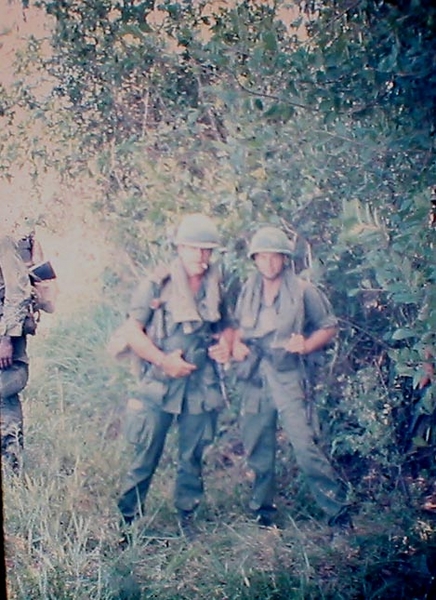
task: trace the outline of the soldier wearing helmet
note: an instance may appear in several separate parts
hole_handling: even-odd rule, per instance
[[[248,464],[254,472],[254,482],[249,507],[262,525],[272,525],[276,509],[274,505],[276,438],[276,430],[279,420],[291,443],[297,463],[305,476],[314,499],[327,515],[330,524],[344,527],[351,524],[346,501],[346,486],[339,478],[314,440],[314,432],[307,418],[303,385],[304,358],[325,347],[337,334],[337,322],[326,296],[312,284],[296,276],[287,263],[293,252],[290,242],[283,231],[275,227],[263,227],[256,232],[250,244],[249,255],[257,268],[243,285],[236,307],[236,320],[238,327],[232,349],[233,359],[238,362],[238,376],[242,383],[242,434]]]
[[[128,525],[143,514],[144,506],[151,481],[163,451],[166,436],[173,421],[178,425],[179,461],[175,486],[175,503],[182,531],[189,537],[192,533],[192,521],[194,513],[203,495],[202,464],[203,451],[213,438],[218,410],[223,407],[224,401],[221,393],[216,364],[229,362],[230,354],[230,333],[222,291],[221,272],[217,264],[211,261],[213,249],[219,246],[219,236],[216,226],[210,218],[200,214],[189,214],[181,222],[175,236],[177,256],[167,269],[158,268],[153,276],[141,284],[133,294],[128,317],[124,330],[126,342],[140,363],[138,390],[136,396],[128,401],[126,412],[126,427],[127,439],[132,445],[134,456],[124,481],[118,504],[124,523]]]

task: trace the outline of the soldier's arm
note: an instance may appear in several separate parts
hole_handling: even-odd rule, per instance
[[[301,334],[293,334],[285,345],[285,349],[289,352],[301,354],[303,355],[312,353],[323,348],[331,342],[337,333],[337,327],[331,327],[317,330],[307,337],[305,337]]]
[[[329,344],[337,334],[338,330],[337,324],[337,320],[333,312],[331,304],[323,292],[309,282],[305,282],[304,295],[304,301],[305,317],[304,330],[311,332],[304,334],[293,334],[285,346],[287,351],[304,355],[320,350]]]
[[[231,327],[227,327],[221,332],[217,336],[217,343],[209,347],[208,353],[211,358],[217,362],[223,364],[228,363],[230,359],[232,351],[233,343],[234,331]]]
[[[125,339],[129,346],[137,356],[148,362],[160,367],[166,354],[156,346],[146,332],[142,323],[133,317],[129,317],[124,327]]]
[[[126,342],[135,354],[144,360],[155,365],[159,368],[167,375],[175,378],[184,377],[196,370],[196,366],[187,362],[183,359],[181,350],[175,350],[169,353],[164,352],[156,346],[145,330],[143,323],[130,316],[127,321],[124,329]]]

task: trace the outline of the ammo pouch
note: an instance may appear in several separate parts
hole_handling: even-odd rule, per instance
[[[246,381],[252,379],[256,374],[262,355],[260,349],[257,347],[249,344],[250,352],[248,355],[243,361],[239,362],[236,368],[236,376],[239,380]]]

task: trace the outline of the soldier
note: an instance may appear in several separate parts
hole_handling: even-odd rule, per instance
[[[190,538],[193,533],[192,518],[203,495],[202,462],[204,448],[213,440],[218,410],[224,407],[217,366],[229,360],[231,339],[222,292],[220,271],[216,263],[211,263],[212,252],[219,244],[218,230],[208,217],[198,214],[186,215],[178,227],[175,240],[177,256],[167,269],[158,268],[154,276],[140,285],[133,295],[128,319],[124,327],[124,335],[128,346],[140,361],[140,373],[137,397],[128,400],[126,411],[126,433],[133,450],[134,456],[124,481],[118,504],[124,523],[130,524],[143,513],[147,492],[163,451],[167,433],[174,420],[178,426],[178,466],[175,485],[175,502],[182,532]]]
[[[2,457],[15,471],[19,471],[21,452],[23,445],[23,419],[22,410],[19,394],[27,384],[28,376],[28,359],[26,351],[26,337],[23,333],[23,326],[28,313],[31,297],[31,287],[27,269],[19,254],[16,243],[11,237],[2,236],[0,240],[0,309],[1,315],[0,328],[0,383],[1,429],[1,447]]]
[[[249,250],[249,257],[254,260],[257,269],[248,279],[241,290],[236,307],[236,320],[238,327],[233,346],[233,358],[240,363],[237,368],[243,394],[242,435],[248,463],[255,476],[249,507],[261,525],[272,525],[276,509],[274,505],[276,440],[276,427],[279,419],[292,445],[298,465],[305,475],[314,499],[327,515],[330,525],[351,526],[346,500],[346,487],[336,474],[329,462],[314,441],[314,433],[308,421],[305,407],[303,357],[323,348],[333,339],[337,332],[337,321],[325,296],[314,285],[297,277],[287,263],[292,251],[288,238],[281,230],[274,227],[263,227],[253,236]]]
[[[26,236],[18,241],[3,233],[0,237],[0,401],[1,423],[1,448],[2,456],[15,472],[20,472],[23,444],[23,415],[19,394],[26,386],[28,379],[28,358],[26,350],[26,335],[35,333],[36,325],[33,311],[41,309],[50,312],[54,311],[55,294],[49,282],[43,281],[35,282],[32,286],[28,271],[34,262],[43,259],[40,244],[33,245],[33,236]]]

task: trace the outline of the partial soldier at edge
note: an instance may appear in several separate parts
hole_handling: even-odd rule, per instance
[[[29,375],[29,359],[27,353],[27,336],[36,334],[40,310],[51,313],[55,310],[57,289],[54,284],[55,274],[49,262],[44,264],[41,246],[35,239],[33,233],[16,240],[10,235],[0,234],[0,400],[1,446],[2,461],[16,473],[21,472],[22,462],[22,453],[24,446],[23,413],[19,395],[27,384]]]

